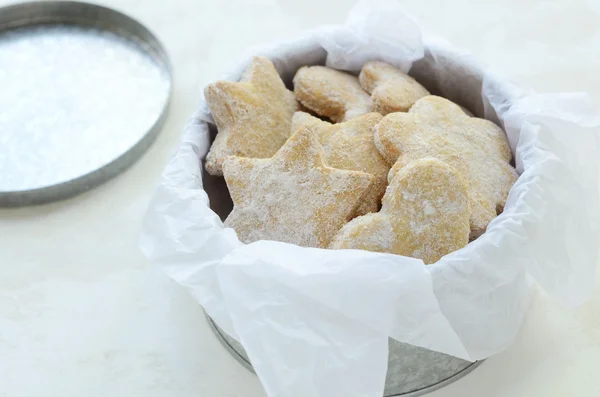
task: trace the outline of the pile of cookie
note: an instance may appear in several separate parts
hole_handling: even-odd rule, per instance
[[[464,246],[484,232],[490,221],[502,211],[509,191],[518,176],[511,164],[512,154],[504,131],[490,121],[473,117],[468,111],[446,99],[432,95],[414,79],[391,65],[376,60],[365,64],[359,77],[323,66],[306,66],[299,69],[294,78],[294,92],[288,91],[270,60],[256,56],[239,82],[220,81],[206,87],[205,97],[219,132],[206,158],[205,168],[211,175],[223,175],[235,206],[224,224],[233,228],[241,241],[275,240],[310,247],[341,249],[357,249],[398,254],[422,259],[427,264],[434,263],[443,256]]]

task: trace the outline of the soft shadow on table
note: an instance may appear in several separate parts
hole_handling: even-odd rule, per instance
[[[0,220],[12,220],[16,221],[18,220],[42,217],[49,214],[62,212],[65,210],[70,208],[78,202],[86,199],[91,194],[91,190],[77,196],[52,203],[30,206],[0,208]]]
[[[536,286],[530,310],[523,326],[513,345],[503,352],[489,358],[479,367],[465,377],[452,384],[430,394],[431,397],[460,397],[471,396],[504,397],[520,395],[518,391],[532,387],[536,382],[532,381],[543,366],[544,379],[548,378],[547,383],[560,380],[564,374],[560,365],[548,365],[548,363],[557,352],[558,341],[568,338],[568,329],[557,323],[558,314],[569,309],[559,307]]]

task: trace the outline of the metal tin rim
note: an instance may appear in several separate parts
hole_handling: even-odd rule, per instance
[[[48,203],[69,198],[89,190],[107,181],[127,169],[141,157],[156,139],[166,120],[172,92],[172,69],[169,58],[164,47],[155,35],[138,21],[116,10],[95,4],[76,1],[31,1],[0,7],[0,31],[22,27],[46,24],[69,24],[92,27],[112,32],[133,41],[144,51],[151,55],[165,72],[168,86],[167,93],[163,106],[154,123],[146,132],[139,141],[113,160],[97,169],[64,182],[39,188],[15,191],[0,191],[0,207],[16,207]]]
[[[429,386],[406,393],[383,396],[386,397],[415,397],[422,396],[444,387],[460,379],[468,374],[484,362],[483,360],[474,362],[470,365],[462,370],[451,376],[436,383]],[[206,314],[205,315],[211,329],[219,341],[225,348],[240,364],[251,372],[255,373],[251,364],[244,358],[227,342],[211,317]]]

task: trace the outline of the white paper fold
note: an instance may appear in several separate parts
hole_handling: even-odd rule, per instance
[[[208,123],[212,120],[204,103],[187,126],[180,146],[165,170],[147,214],[140,239],[141,250],[177,282],[186,287],[218,325],[243,344],[267,392],[271,397],[381,396],[386,376],[388,337],[469,360],[484,359],[510,346],[527,312],[530,288],[528,280],[532,278],[549,294],[570,307],[583,303],[591,292],[598,255],[599,190],[598,181],[600,120],[586,94],[539,94],[522,90],[475,63],[472,56],[422,32],[417,22],[391,1],[362,2],[352,12],[345,26],[320,29],[298,39],[250,51],[224,78],[236,80],[254,54],[270,57],[287,82],[301,65],[322,63],[356,73],[366,60],[381,59],[392,63],[416,76],[429,88],[504,126],[513,150],[520,177],[510,193],[504,212],[490,224],[487,232],[475,242],[427,267],[419,260],[389,254],[312,249],[271,241],[262,241],[247,245],[240,243],[233,230],[224,228],[220,219],[209,207],[203,184],[201,159],[206,155],[210,142]],[[227,198],[213,193],[213,203]]]

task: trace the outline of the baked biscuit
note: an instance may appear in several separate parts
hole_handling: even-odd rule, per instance
[[[363,197],[374,183],[375,179],[372,175],[361,172],[336,169],[325,166],[321,147],[314,133],[309,128],[300,128],[271,159],[244,158],[235,156],[228,157],[224,163],[223,173],[234,204],[233,210],[225,221],[225,225],[234,229],[242,242],[249,243],[260,240],[275,240],[310,247],[327,247],[333,237],[345,223],[352,218]]]
[[[377,180],[357,211],[357,215],[363,215],[370,212],[377,212],[387,185],[387,177],[390,167],[380,154],[374,143],[373,134],[373,127],[379,123],[383,116],[377,113],[370,113],[345,122],[334,124],[321,120],[303,112],[296,112],[292,119],[292,130],[294,131],[304,126],[315,132],[323,149],[324,157],[328,165],[332,167],[347,170],[360,171],[374,175]]]
[[[386,115],[393,112],[406,112],[419,99],[430,94],[428,91],[412,77],[391,65],[380,61],[371,61],[364,65],[359,76],[359,80],[362,87],[365,91],[371,94],[373,111]]]
[[[320,116],[327,117],[335,122],[346,121],[361,115],[371,112],[371,98],[361,87],[356,76],[323,66],[306,66],[299,69],[294,78],[294,90],[297,99],[300,103]]]
[[[330,247],[336,249],[359,249],[377,252],[385,252],[422,259],[425,264],[435,263],[443,256],[465,246],[469,240],[469,207],[466,187],[461,177],[454,169],[435,158],[427,158],[417,160],[403,167],[392,179],[383,199],[381,212],[356,218],[341,229],[334,239]]]
[[[268,158],[275,154],[290,136],[291,117],[298,107],[293,93],[287,90],[271,61],[263,57],[254,57],[251,64],[242,77],[240,82],[219,81],[206,87],[205,92],[206,101],[218,129],[218,133],[206,158],[205,168],[211,175],[222,175],[222,163],[225,157],[232,155],[255,158]]]
[[[470,200],[471,224],[471,238],[475,238],[482,234],[491,220],[502,211],[509,191],[519,175],[509,163],[513,157],[504,131],[493,123],[486,120],[467,116],[460,107],[448,100],[435,96],[428,96],[421,99],[406,113],[390,113],[375,128],[375,144],[385,159],[391,164],[395,164],[391,169],[388,180],[393,179],[394,174],[413,161],[427,157],[435,157],[456,169],[463,177],[466,183]]]

